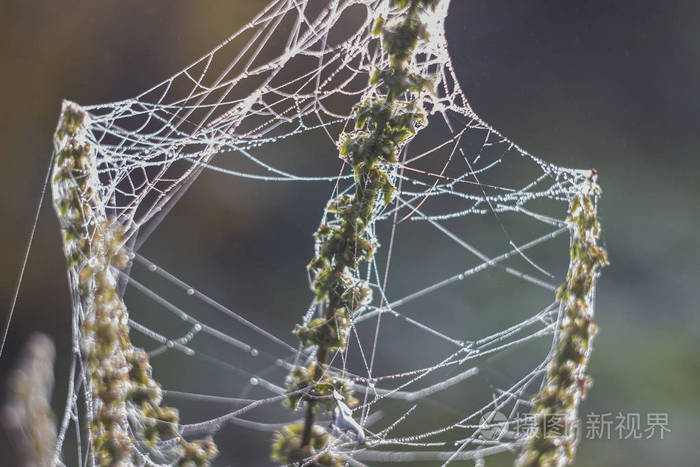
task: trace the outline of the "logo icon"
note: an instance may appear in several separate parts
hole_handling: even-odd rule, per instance
[[[481,417],[479,427],[479,434],[482,439],[491,440],[499,440],[507,430],[508,422],[506,416],[502,413],[498,411],[493,411],[485,413]]]

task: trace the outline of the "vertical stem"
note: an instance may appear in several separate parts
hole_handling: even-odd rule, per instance
[[[297,326],[295,331],[303,346],[316,346],[316,360],[306,368],[295,368],[287,381],[290,405],[294,410],[301,400],[306,404],[304,421],[300,424],[289,425],[274,436],[272,459],[283,464],[296,463],[315,455],[317,449],[327,445],[327,436],[314,424],[316,412],[323,403],[330,409],[334,407],[333,391],[343,392],[347,403],[352,396],[348,382],[342,375],[337,377],[327,367],[330,352],[345,350],[352,317],[371,301],[369,283],[358,277],[358,267],[362,261],[370,261],[377,245],[371,229],[377,213],[392,200],[395,188],[392,182],[393,172],[398,155],[410,138],[425,125],[421,94],[432,86],[430,78],[415,71],[414,55],[418,41],[428,39],[420,13],[436,5],[438,0],[390,0],[390,4],[401,11],[390,24],[384,24],[383,17],[378,19],[373,33],[382,36],[382,48],[388,60],[386,67],[375,70],[370,80],[370,90],[364,100],[354,110],[355,130],[342,136],[341,157],[353,168],[355,188],[353,196],[342,195],[330,201],[326,208],[328,223],[322,224],[316,232],[317,253],[308,268],[315,274],[313,286],[318,307],[326,305],[324,315]],[[325,465],[340,464],[339,458],[329,453],[320,463]],[[365,436],[358,432],[358,440]]]
[[[64,251],[68,264],[70,282],[74,293],[74,312],[78,315],[82,363],[88,376],[86,395],[89,399],[88,429],[91,454],[98,466],[134,465],[137,445],[155,447],[160,440],[178,439],[171,449],[159,448],[159,455],[182,465],[206,466],[217,453],[216,447],[211,439],[189,442],[178,434],[179,417],[177,409],[160,406],[161,392],[159,384],[153,379],[147,353],[131,345],[128,324],[128,312],[119,292],[116,277],[117,271],[129,262],[123,247],[123,228],[118,222],[108,219],[100,195],[96,151],[88,142],[89,115],[74,103],[64,102],[62,114],[54,138],[56,155],[52,176],[52,187],[54,206],[62,228]],[[139,417],[138,422],[131,426],[132,417]]]
[[[53,392],[55,348],[50,338],[42,333],[36,333],[31,336],[23,347],[19,366],[9,374],[7,389],[7,403],[2,409],[3,417],[2,422],[17,443],[16,449],[21,456],[23,466],[28,467],[52,465],[56,440],[56,427],[54,414],[51,408],[51,396]]]
[[[309,445],[311,441],[312,430],[315,418],[316,402],[309,400],[307,404],[304,422],[304,428],[302,436],[301,447],[303,448]],[[319,382],[323,376],[324,368],[327,363],[329,351],[327,345],[323,344],[317,348],[316,355],[316,366],[314,370],[314,379]],[[331,300],[328,305],[325,316],[327,320],[333,319],[335,312],[335,300]]]
[[[562,305],[564,313],[558,332],[559,337],[555,353],[547,369],[545,386],[534,398],[536,428],[516,462],[517,467],[563,466],[573,462],[577,443],[578,408],[590,383],[590,379],[586,374],[587,366],[591,351],[591,343],[598,329],[594,321],[593,305],[595,282],[600,268],[608,264],[606,251],[596,244],[600,234],[600,226],[596,216],[595,199],[601,191],[596,183],[597,173],[593,169],[590,175],[570,204],[568,221],[571,231],[570,263],[566,281],[557,291],[557,298]],[[560,427],[553,433],[552,427]]]

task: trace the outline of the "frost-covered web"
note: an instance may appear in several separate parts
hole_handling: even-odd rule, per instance
[[[563,279],[568,259],[568,229],[564,221],[569,200],[579,192],[590,172],[557,167],[530,155],[480,119],[470,108],[451,63],[443,26],[449,2],[442,0],[430,21],[430,42],[420,45],[415,66],[435,76],[436,94],[424,96],[430,123],[407,146],[395,168],[396,197],[379,215],[373,229],[381,248],[361,274],[373,286],[373,303],[354,317],[347,351],[332,356],[331,366],[349,375],[360,403],[352,415],[364,428],[368,443],[360,446],[352,436],[333,429],[332,449],[346,453],[348,461],[357,465],[399,461],[427,461],[438,464],[467,459],[477,462],[490,455],[520,449],[527,434],[516,427],[532,410],[530,398],[541,388],[561,312],[553,290]],[[390,19],[396,14],[384,0],[274,0],[232,37],[179,73],[136,97],[108,104],[85,106],[88,143],[95,147],[100,199],[108,216],[125,227],[132,266],[119,275],[130,316],[131,335],[142,337],[158,380],[160,359],[167,357],[199,369],[196,375],[184,374],[164,387],[167,404],[184,407],[183,436],[212,434],[216,440],[245,438],[252,431],[265,433],[250,448],[267,454],[272,431],[304,415],[283,408],[285,378],[296,363],[314,357],[310,349],[300,348],[296,337],[260,323],[260,310],[241,310],[233,296],[215,300],[204,287],[192,287],[182,279],[184,271],[165,270],[157,257],[144,257],[139,249],[204,170],[227,175],[231,184],[253,179],[261,199],[271,184],[323,185],[329,198],[353,189],[352,173],[337,156],[341,133],[352,126],[352,107],[374,91],[368,85],[369,75],[384,62],[378,38],[370,33],[378,15]],[[68,435],[86,464],[83,411],[92,404],[85,390],[77,316],[69,400],[60,435],[64,458],[77,451],[62,440]],[[315,160],[324,159],[317,170],[289,156],[288,146],[307,142]],[[316,311],[309,304],[280,310],[296,322]],[[495,430],[494,411],[504,414],[510,421],[507,430]],[[229,391],[205,391],[222,378],[229,382]],[[141,311],[146,298],[151,315],[146,323]],[[224,441],[220,461],[231,464]],[[185,381],[191,377],[203,383],[196,386]]]

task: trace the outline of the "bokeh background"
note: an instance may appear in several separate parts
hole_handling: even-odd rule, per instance
[[[581,413],[669,413],[669,431],[662,440],[583,440],[576,465],[696,465],[700,454],[700,351],[700,314],[695,292],[700,281],[697,239],[700,166],[700,34],[697,25],[700,9],[698,2],[602,1],[454,1],[447,22],[448,41],[461,84],[476,112],[513,141],[543,159],[566,167],[596,167],[604,193],[599,212],[612,265],[603,272],[597,299],[597,320],[601,328],[589,368],[595,382]],[[85,104],[121,100],[153,85],[207,51],[254,15],[265,2],[250,1],[166,2],[1,1],[0,6],[0,161],[0,245],[0,301],[9,306],[52,147],[51,138],[63,97]],[[286,302],[308,299],[302,267],[311,255],[310,233],[315,229],[324,199],[318,191],[298,195],[299,209],[281,218],[286,235],[264,229],[271,215],[280,220],[284,193],[235,199],[212,186],[196,187],[177,209],[178,220],[164,226],[169,234],[194,246],[188,281],[216,290],[231,289],[245,307],[252,307],[269,292],[261,281],[248,278],[245,271],[269,272],[271,265],[255,253],[274,243],[274,273],[291,277],[288,290],[277,290],[269,300],[269,310],[284,309]],[[39,329],[55,339],[58,352],[54,407],[62,412],[70,334],[70,307],[57,222],[48,202],[43,209],[4,354],[0,360],[0,385],[14,363],[19,349],[30,333]],[[266,453],[247,453],[245,439],[228,437],[229,457],[218,460],[224,465],[266,465]],[[178,255],[166,242],[145,245],[166,264]],[[8,438],[0,433],[0,455],[3,465],[14,465]],[[266,327],[275,326],[277,316],[271,311],[257,320]],[[198,240],[192,224],[210,233],[206,243]],[[224,245],[231,250],[235,263],[219,253]],[[206,266],[208,277],[197,275]]]

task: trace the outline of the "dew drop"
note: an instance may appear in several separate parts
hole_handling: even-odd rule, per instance
[[[258,378],[254,377],[251,377],[250,379],[250,383],[253,387],[254,386],[258,385],[259,381]]]
[[[256,357],[259,355],[259,351],[256,349],[254,348],[250,350],[250,352],[251,356]]]
[[[197,323],[194,327],[194,331],[197,332],[201,331],[202,327],[201,324]]]
[[[169,348],[173,348],[174,346],[174,342],[170,340],[169,339],[166,343],[166,346]]]
[[[463,280],[465,278],[464,274],[459,274],[458,277],[459,280]]]
[[[186,292],[188,296],[189,295],[191,296],[194,295],[194,289],[192,288],[188,288]]]
[[[148,270],[152,272],[156,271],[157,268],[156,265],[152,264],[150,266],[149,264]]]

